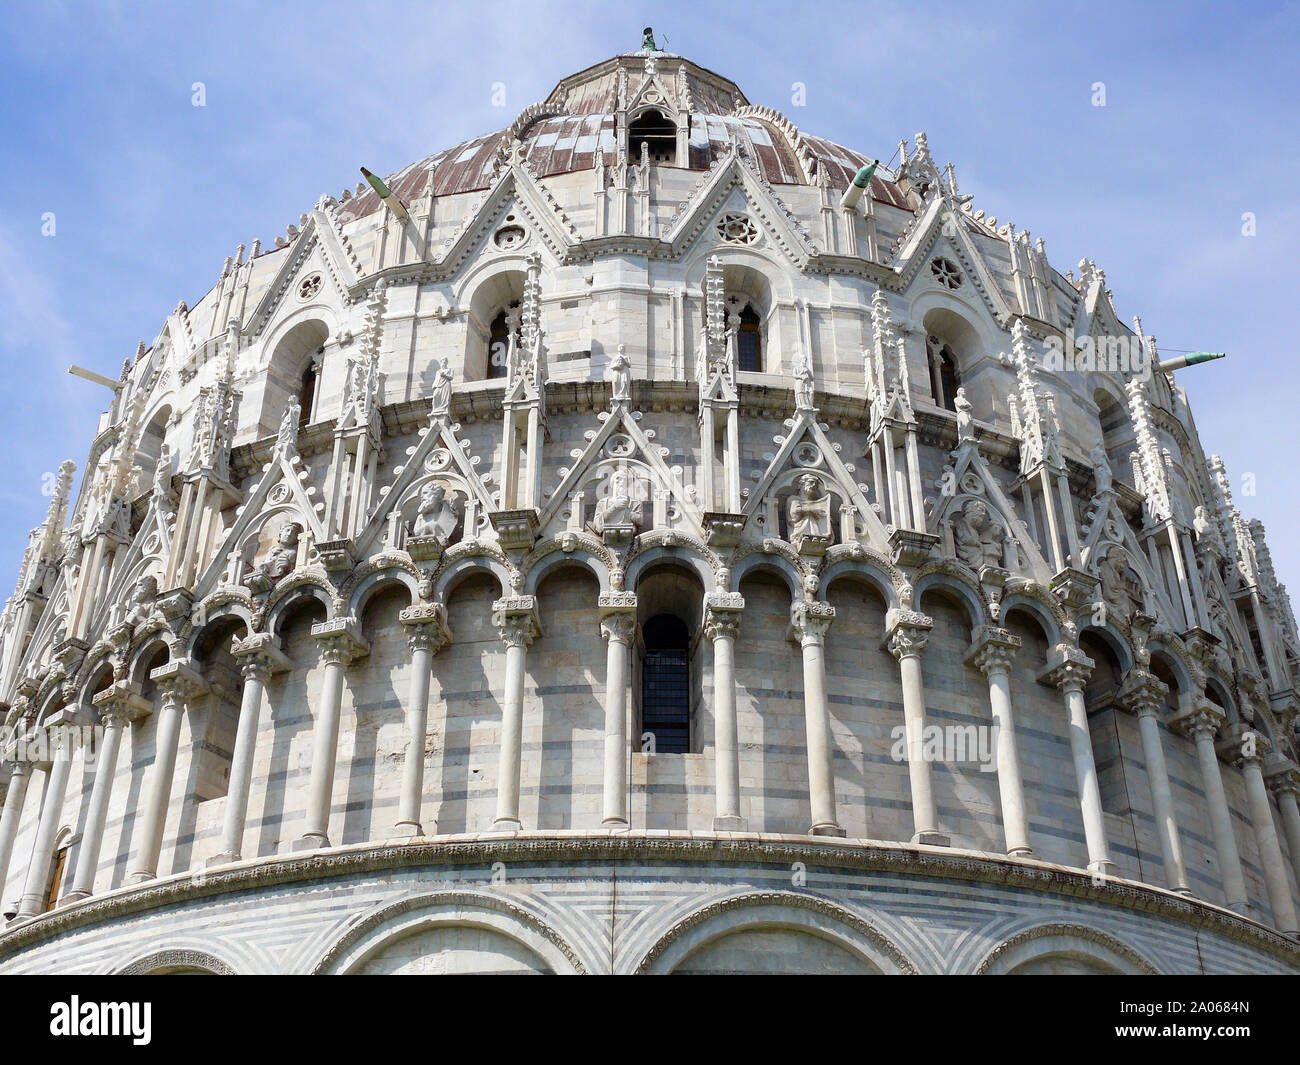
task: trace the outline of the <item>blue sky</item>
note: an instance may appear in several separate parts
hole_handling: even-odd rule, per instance
[[[925,129],[938,163],[955,162],[962,191],[976,194],[975,205],[1045,239],[1053,265],[1068,270],[1086,255],[1103,267],[1125,321],[1137,312],[1164,348],[1227,350],[1230,359],[1182,373],[1207,450],[1224,455],[1242,512],[1265,521],[1280,578],[1300,592],[1300,507],[1294,450],[1300,395],[1292,369],[1300,160],[1300,4],[806,3],[381,3],[6,3],[0,53],[0,399],[6,461],[0,467],[0,560],[12,580],[30,529],[44,518],[42,478],[68,456],[82,464],[108,392],[65,374],[73,361],[114,377],[141,338],[150,342],[177,301],[198,302],[238,244],[272,240],[319,198],[356,182],[359,164],[384,174],[457,141],[507,125],[561,77],[615,53],[639,48],[641,26],[652,23],[663,45],[737,81],[753,102],[773,106],[807,130],[888,159],[899,139]],[[205,83],[206,107],[191,106],[193,83]],[[506,106],[492,106],[492,83],[506,85]],[[791,104],[795,82],[806,84],[806,105]],[[41,235],[44,213],[55,213],[55,236]],[[1105,84],[1106,107],[1091,105],[1096,82]],[[1256,218],[1256,236],[1241,234],[1246,211]],[[1254,475],[1255,496],[1242,492],[1246,474]]]

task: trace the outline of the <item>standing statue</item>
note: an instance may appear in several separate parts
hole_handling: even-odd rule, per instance
[[[1090,459],[1093,465],[1098,496],[1112,490],[1113,480],[1109,457],[1103,444],[1099,443],[1090,451]]]
[[[954,544],[955,552],[960,560],[978,573],[983,567],[1002,568],[1004,553],[1004,529],[989,516],[987,505],[977,500],[969,500],[953,522]]]
[[[813,474],[803,474],[798,479],[796,493],[789,498],[787,506],[788,534],[792,542],[801,537],[829,538],[831,534],[831,502],[829,493],[824,492],[820,480]]]
[[[300,523],[289,521],[280,528],[277,538],[277,543],[264,562],[257,566],[255,573],[275,583],[293,570],[296,564],[299,539],[302,529]]]
[[[1209,514],[1205,506],[1199,505],[1194,509],[1193,525],[1197,538],[1197,546],[1203,548],[1216,556],[1221,557],[1226,553],[1224,543],[1217,524]]]
[[[451,402],[453,376],[448,359],[439,363],[435,376],[432,394],[432,404],[431,415],[435,418],[448,416]]]
[[[1129,566],[1126,551],[1116,544],[1110,547],[1101,560],[1099,571],[1103,600],[1119,619],[1126,622],[1136,613],[1142,610],[1144,603],[1142,584]]]
[[[654,37],[652,27],[645,27],[643,31],[642,50],[646,52],[654,52],[659,50]]]
[[[447,545],[455,528],[458,516],[454,501],[447,498],[446,489],[440,482],[430,481],[421,488],[417,513],[411,526],[411,537],[420,539],[431,538],[437,540],[443,547]]]
[[[958,443],[977,442],[973,423],[973,406],[968,398],[964,387],[959,387],[954,398],[954,405],[957,417]]]
[[[608,371],[609,379],[611,383],[611,404],[631,401],[631,372],[630,363],[625,354],[625,345],[619,343],[616,353],[610,361]]]
[[[301,407],[298,399],[294,397],[290,401],[283,414],[277,435],[277,439],[275,447],[277,452],[283,454],[296,449],[301,418]]]
[[[793,372],[796,379],[795,390],[795,403],[797,411],[814,410],[814,376],[810,357],[800,350],[794,357]]]

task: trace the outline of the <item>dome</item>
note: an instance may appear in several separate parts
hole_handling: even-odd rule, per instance
[[[63,464],[0,621],[0,972],[850,972],[1300,972],[1295,881],[1300,861],[1300,769],[1295,736],[1300,639],[1261,524],[1244,516],[1155,339],[1120,321],[1102,268],[1053,266],[1044,240],[976,204],[917,132],[892,166],[808,133],[720,76],[649,43],[567,77],[510,125],[318,202],[271,242],[239,244],[198,299],[179,302],[126,365],[73,492],[74,461]]]

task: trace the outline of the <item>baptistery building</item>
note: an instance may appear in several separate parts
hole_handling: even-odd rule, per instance
[[[178,304],[123,368],[85,461],[58,469],[44,524],[33,532],[0,628],[0,973],[703,973],[1216,973],[1300,971],[1296,622],[1259,525],[1238,511],[1225,465],[1202,444],[1185,395],[1153,337],[1121,321],[1097,264],[1052,265],[1044,240],[978,206],[919,133],[898,145],[839,146],[746,96],[736,82],[647,44],[578,72],[501,129],[320,199],[271,243],[240,244],[204,295]]]

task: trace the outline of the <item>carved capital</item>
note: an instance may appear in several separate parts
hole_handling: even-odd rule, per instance
[[[164,703],[185,708],[194,700],[208,691],[208,685],[190,659],[176,659],[150,671],[150,678],[158,687]]]
[[[413,654],[420,649],[435,653],[451,641],[451,635],[447,622],[446,608],[441,603],[418,603],[402,610],[399,615],[399,620],[406,629],[408,645]]]
[[[1126,675],[1117,696],[1119,702],[1122,707],[1140,718],[1157,714],[1163,705],[1170,688],[1150,672],[1136,667]]]
[[[291,667],[291,662],[278,646],[278,640],[269,633],[256,632],[241,640],[237,639],[232,641],[231,652],[236,661],[245,680],[256,680],[263,683],[270,675],[288,671]]]
[[[313,637],[321,643],[322,660],[328,665],[340,665],[345,667],[358,658],[363,657],[369,653],[369,645],[361,636],[357,619],[349,617],[340,617],[313,624],[311,631]]]
[[[738,593],[715,593],[706,596],[704,630],[710,640],[715,641],[721,638],[729,638],[734,640],[738,637],[741,618],[744,607],[744,598]]]
[[[1193,739],[1206,735],[1213,739],[1218,729],[1225,719],[1223,712],[1207,701],[1203,701],[1188,710],[1181,711],[1170,718],[1168,724],[1172,730]]]
[[[976,629],[973,641],[964,660],[989,677],[1008,673],[1022,642],[1019,637],[1007,630],[985,625]]]
[[[815,643],[822,643],[836,614],[835,608],[829,604],[812,600],[801,600],[791,604],[789,636],[792,641],[802,644]]]
[[[153,708],[150,700],[144,698],[138,686],[126,680],[118,680],[92,698],[92,704],[99,710],[102,722],[107,727],[120,727],[130,721],[140,720],[152,713]]]
[[[933,619],[918,611],[891,609],[886,616],[886,634],[884,645],[890,654],[901,661],[905,657],[922,655],[926,649],[933,626]]]
[[[1300,795],[1300,769],[1294,763],[1287,759],[1281,759],[1270,765],[1265,772],[1265,781],[1270,790],[1279,795],[1286,793],[1294,795]]]
[[[536,606],[536,597],[529,595],[520,595],[500,598],[493,603],[493,621],[499,631],[502,642],[508,647],[528,647],[542,632]]]
[[[1058,688],[1061,692],[1082,691],[1085,687],[1096,664],[1081,651],[1066,644],[1060,644],[1054,648],[1047,665],[1038,675],[1038,681]]]
[[[634,613],[619,612],[609,614],[600,620],[601,633],[606,640],[628,645],[632,642],[636,629],[636,619]]]

